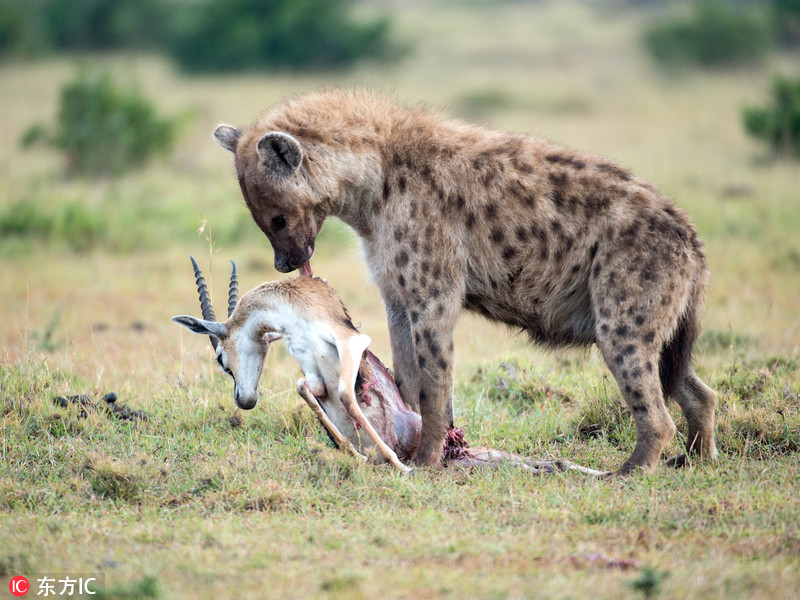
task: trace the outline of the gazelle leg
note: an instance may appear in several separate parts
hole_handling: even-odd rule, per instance
[[[360,428],[364,430],[375,445],[378,451],[385,461],[395,468],[405,473],[409,473],[413,470],[401,462],[394,451],[383,440],[363,413],[356,400],[355,389],[358,371],[363,354],[369,342],[368,336],[359,335],[337,343],[340,365],[338,395],[347,413]]]
[[[566,471],[567,470],[574,470],[587,475],[595,477],[605,477],[611,475],[611,471],[600,471],[579,465],[563,459],[561,460],[551,461],[558,469]]]
[[[367,457],[360,453],[345,436],[343,436],[336,426],[322,409],[317,400],[310,391],[307,385],[305,378],[301,378],[296,385],[296,391],[305,401],[318,418],[329,433],[339,448],[352,455],[366,461]]]
[[[386,444],[363,413],[356,400],[353,389],[344,392],[340,398],[348,414],[355,421],[358,426],[364,430],[375,445],[378,451],[385,461],[395,468],[405,473],[409,473],[413,470],[401,462],[394,451]]]
[[[336,392],[345,409],[347,414],[354,422],[357,428],[363,429],[374,444],[379,453],[392,467],[405,473],[410,473],[412,469],[403,464],[399,459],[393,449],[386,444],[363,413],[358,405],[355,394],[355,388],[360,364],[365,351],[371,342],[370,338],[364,334],[356,333],[356,334],[335,338],[339,361],[338,386]],[[328,393],[334,392],[329,388]]]

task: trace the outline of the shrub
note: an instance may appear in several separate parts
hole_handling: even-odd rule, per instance
[[[775,34],[770,7],[724,3],[718,0],[703,0],[693,5],[693,11],[690,16],[669,18],[656,24],[646,33],[645,44],[648,51],[658,62],[668,65],[697,64],[704,67],[719,67],[751,62],[761,59],[774,44]]]
[[[106,216],[90,209],[83,204],[75,202],[69,202],[62,206],[55,222],[55,229],[54,234],[60,239],[67,243],[70,248],[77,251],[87,251],[98,245],[105,238],[107,227]]]
[[[47,0],[43,5],[42,16],[47,37],[47,42],[57,49],[78,50],[102,50],[127,47],[141,47],[150,45],[160,39],[163,32],[162,28],[166,21],[166,8],[169,4],[161,0]]]
[[[41,52],[43,35],[41,25],[31,4],[17,0],[0,0],[0,54],[12,54],[27,55]]]
[[[39,54],[54,50],[101,50],[152,47],[168,52],[185,70],[198,71],[344,67],[363,57],[385,59],[395,57],[400,49],[388,41],[389,22],[387,18],[359,21],[353,18],[349,10],[351,0],[0,0],[0,53],[24,55]]]
[[[0,214],[0,234],[5,238],[10,236],[31,237],[46,239],[51,233],[53,229],[53,218],[42,211],[36,202],[18,201]]]
[[[746,107],[743,112],[743,121],[745,129],[752,137],[766,141],[776,153],[796,158],[800,157],[800,79],[792,79],[778,76],[773,80],[771,103],[765,107]]]
[[[193,71],[343,67],[362,57],[388,58],[393,49],[387,39],[389,24],[386,18],[362,24],[355,21],[348,14],[349,0],[205,0],[185,5],[175,14],[173,30],[166,40],[168,50],[182,68]]]
[[[784,45],[791,46],[797,46],[800,42],[800,0],[773,0],[776,13],[776,22],[781,41]]]
[[[161,40],[166,31],[169,3],[158,0],[0,0],[0,53],[11,53],[23,55],[40,54],[50,50],[100,50],[150,46]]]
[[[41,125],[33,126],[23,137],[23,145],[44,141],[51,142],[66,155],[68,172],[87,174],[117,174],[145,163],[152,156],[169,150],[175,137],[177,121],[159,116],[150,102],[136,91],[119,89],[108,74],[90,75],[84,72],[62,87],[59,112],[55,131],[51,133]]]
[[[108,233],[108,217],[102,211],[94,210],[79,201],[68,200],[59,204],[55,209],[45,210],[41,204],[41,199],[27,198],[16,202],[0,213],[0,234],[5,242],[14,238],[63,243],[75,251],[88,251],[106,241]]]

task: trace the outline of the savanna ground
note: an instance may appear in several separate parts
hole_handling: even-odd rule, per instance
[[[30,124],[54,118],[59,86],[74,73],[76,58],[0,65],[3,144],[0,148],[0,210],[60,216],[48,239],[8,234],[0,241],[0,396],[2,400],[2,465],[0,473],[0,572],[6,573],[103,573],[107,597],[220,598],[611,598],[656,595],[666,598],[797,598],[800,587],[800,372],[800,172],[797,164],[772,160],[741,132],[741,106],[761,102],[772,73],[792,71],[791,58],[776,56],[765,66],[715,73],[661,74],[640,51],[639,36],[649,12],[564,2],[463,5],[414,2],[391,4],[398,34],[411,42],[414,52],[394,67],[367,65],[347,74],[187,78],[154,56],[81,57],[136,82],[166,112],[187,114],[179,143],[169,158],[121,179],[97,181],[64,178],[59,156],[44,149],[21,152],[15,142]],[[696,348],[696,371],[719,391],[717,463],[639,475],[623,482],[597,481],[575,474],[534,477],[510,468],[474,473],[420,469],[411,477],[357,463],[333,449],[292,390],[300,373],[279,342],[269,354],[258,407],[249,413],[233,408],[231,383],[213,364],[209,343],[169,322],[174,314],[199,314],[188,253],[201,260],[222,313],[230,257],[239,263],[242,290],[274,277],[271,249],[245,213],[228,156],[209,136],[218,120],[244,124],[285,96],[324,85],[366,83],[501,129],[530,132],[616,159],[660,187],[691,213],[705,242],[714,279],[708,293],[704,333]],[[540,458],[562,457],[600,469],[618,466],[632,448],[634,432],[614,383],[595,350],[554,354],[530,349],[522,337],[465,314],[457,331],[456,416],[469,441]],[[313,267],[338,290],[379,357],[391,358],[383,310],[351,234],[332,221],[320,242]],[[144,422],[121,422],[100,411],[58,408],[53,396],[84,393],[97,402],[109,390],[150,417]]]

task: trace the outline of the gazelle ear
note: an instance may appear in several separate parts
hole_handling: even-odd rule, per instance
[[[241,131],[230,125],[224,124],[220,124],[213,133],[213,137],[218,144],[223,148],[235,154],[238,144],[238,142],[242,134]]]
[[[277,131],[265,134],[257,143],[257,152],[262,162],[276,175],[290,175],[298,169],[302,161],[302,151],[299,142],[289,134]]]
[[[198,334],[203,334],[213,336],[219,339],[225,339],[228,335],[228,330],[224,323],[213,321],[208,321],[185,315],[172,317],[172,321],[181,325]]]

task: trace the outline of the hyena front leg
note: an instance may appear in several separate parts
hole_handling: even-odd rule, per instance
[[[383,296],[387,314],[392,354],[392,363],[393,375],[403,401],[415,412],[420,413],[419,400],[419,371],[415,355],[409,314],[400,298],[391,290],[384,290]]]
[[[446,432],[452,427],[452,400],[454,352],[453,345],[453,334],[460,301],[457,294],[452,293],[421,306],[421,313],[411,313],[411,324],[414,351],[419,373],[419,405],[422,422],[421,443],[414,460],[417,464],[437,466],[440,462]]]

